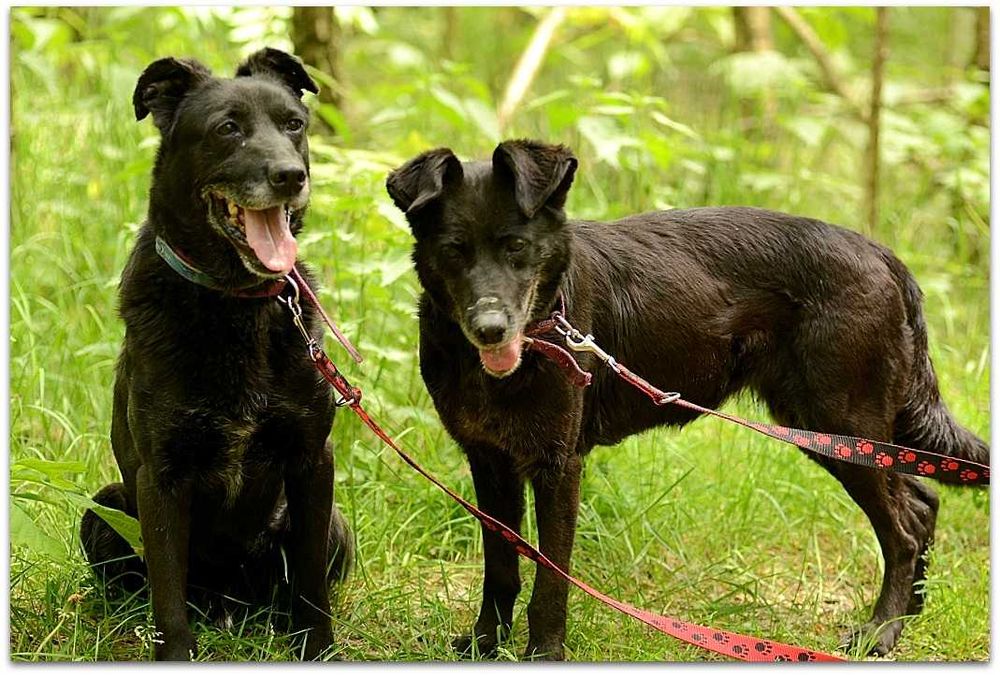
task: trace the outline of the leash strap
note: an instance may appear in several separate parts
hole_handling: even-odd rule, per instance
[[[398,455],[403,461],[444,492],[478,520],[489,530],[499,535],[514,547],[518,554],[544,567],[599,601],[646,624],[663,633],[690,644],[730,657],[745,661],[792,661],[801,662],[846,660],[836,656],[782,643],[707,627],[639,609],[627,603],[616,600],[567,573],[529,543],[514,530],[464,499],[427,471],[396,444],[393,440],[374,420],[360,404],[360,391],[351,385],[321,350],[314,361],[318,370],[340,395],[342,403],[348,405],[367,427]]]
[[[294,265],[289,276],[305,293],[306,297],[318,312],[327,326],[339,342],[348,352],[355,362],[360,364],[363,360],[360,354],[353,345],[326,313],[315,294],[298,270]]]
[[[309,356],[318,371],[340,396],[335,405],[350,407],[363,423],[407,464],[441,490],[482,523],[485,528],[497,534],[510,543],[518,554],[542,566],[597,600],[644,623],[660,632],[685,642],[737,660],[753,662],[797,662],[842,661],[846,659],[832,655],[778,642],[707,627],[648,612],[610,597],[564,571],[510,527],[480,509],[459,495],[426,470],[396,444],[361,405],[362,391],[349,382],[303,327],[297,293],[294,297],[279,299],[290,308],[293,321],[302,334],[307,346]],[[300,277],[298,283],[307,288],[305,281]]]
[[[560,346],[542,339],[540,335],[556,331],[565,337],[569,349],[594,353],[621,379],[649,397],[658,406],[673,404],[703,414],[712,415],[822,456],[875,469],[931,478],[945,483],[972,486],[989,484],[990,474],[989,466],[971,460],[859,437],[823,433],[751,421],[699,405],[683,399],[678,392],[664,392],[630,370],[601,349],[590,335],[583,335],[566,320],[563,311],[555,311],[551,318],[540,322],[527,332],[531,341],[528,347],[550,358],[563,369],[570,381],[579,386],[586,386],[579,375],[583,372],[567,350]],[[550,345],[544,349],[538,348],[541,343]]]

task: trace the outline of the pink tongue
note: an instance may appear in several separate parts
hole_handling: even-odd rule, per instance
[[[261,263],[270,270],[276,272],[287,273],[291,271],[295,263],[297,251],[297,243],[290,231],[284,208],[279,205],[265,210],[244,209],[244,221],[248,242]]]
[[[480,350],[479,353],[481,362],[487,370],[496,373],[505,373],[511,370],[517,365],[521,350],[522,337],[519,333],[514,339],[506,344],[496,348]]]

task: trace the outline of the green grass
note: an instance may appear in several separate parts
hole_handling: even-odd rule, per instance
[[[635,606],[719,627],[833,652],[843,631],[867,619],[882,574],[878,546],[866,519],[831,477],[795,450],[721,422],[704,418],[682,431],[658,430],[594,452],[587,460],[573,571],[583,580]],[[52,83],[19,60],[13,68],[10,407],[12,464],[27,459],[82,463],[61,475],[71,488],[90,494],[118,477],[108,440],[114,363],[123,330],[115,314],[117,278],[146,207],[146,189],[156,141],[151,123],[135,124],[128,100],[139,64],[95,66],[89,79],[63,73]],[[418,150],[450,140],[443,130],[402,137],[360,137],[350,150],[314,139],[314,199],[301,250],[323,281],[322,299],[368,360],[356,367],[331,340],[327,351],[365,392],[367,406],[421,463],[467,497],[473,498],[470,475],[461,453],[443,431],[419,377],[416,356],[416,282],[408,260],[410,235],[382,189],[385,171]],[[339,414],[332,433],[337,462],[336,497],[358,537],[357,565],[335,603],[336,657],[348,660],[451,660],[450,638],[469,628],[478,609],[482,548],[476,521],[397,459],[348,412]],[[78,547],[79,512],[52,487],[21,479],[12,482],[13,500],[47,538],[45,550],[14,544],[11,550],[10,647],[13,660],[147,659],[152,655],[152,621],[149,603],[139,597],[111,604],[97,592]],[[911,180],[887,186],[885,229],[875,236],[894,247],[924,287],[932,353],[945,399],[958,419],[982,436],[989,437],[988,301],[986,256],[967,256],[964,241],[988,248],[988,228],[960,219],[948,227],[941,204],[917,200]],[[909,622],[893,658],[901,661],[989,659],[989,506],[986,492],[940,486],[941,510],[927,585],[930,594],[924,613]],[[570,595],[567,658],[582,661],[714,660],[716,656],[685,646],[574,591]],[[794,191],[760,196],[737,178],[752,168],[739,154],[725,166],[709,172],[698,190],[669,192],[680,206],[698,205],[694,192],[709,195],[711,203],[756,203],[860,226],[860,208],[830,197],[831,176],[796,180]],[[582,180],[570,198],[569,213],[597,217],[622,215],[681,179],[675,174],[602,168],[581,142]],[[290,642],[268,613],[223,632],[191,612],[203,660],[285,660],[295,658]],[[516,659],[527,642],[526,604],[534,572],[530,563],[521,563],[525,586],[516,609],[514,637],[500,658]],[[550,134],[549,122],[532,116],[518,133]],[[746,399],[728,408],[759,419],[763,410]],[[850,166],[838,178],[853,179]]]

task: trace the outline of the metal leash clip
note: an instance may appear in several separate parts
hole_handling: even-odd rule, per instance
[[[596,344],[594,337],[590,334],[584,335],[574,327],[560,314],[553,314],[557,324],[554,329],[565,338],[567,347],[574,351],[592,353],[617,373],[619,372],[618,364],[614,357],[609,354]]]
[[[293,293],[289,298],[281,295],[277,296],[277,300],[286,305],[291,313],[293,323],[299,331],[306,344],[310,358],[315,362],[318,357],[319,351],[319,347],[316,341],[309,333],[306,328],[302,319],[303,311],[299,301],[301,296],[298,284],[293,280],[291,276],[286,276],[285,279],[292,289]]]

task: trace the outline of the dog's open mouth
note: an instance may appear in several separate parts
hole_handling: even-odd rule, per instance
[[[249,249],[262,267],[270,273],[283,275],[289,273],[295,264],[297,252],[297,243],[290,229],[290,213],[288,205],[282,204],[262,209],[253,209],[239,205],[234,201],[217,193],[210,194],[216,224],[230,240],[241,249]]]
[[[479,355],[482,366],[489,374],[498,377],[504,377],[515,371],[520,364],[524,339],[520,332],[510,341],[500,346],[479,349]]]

